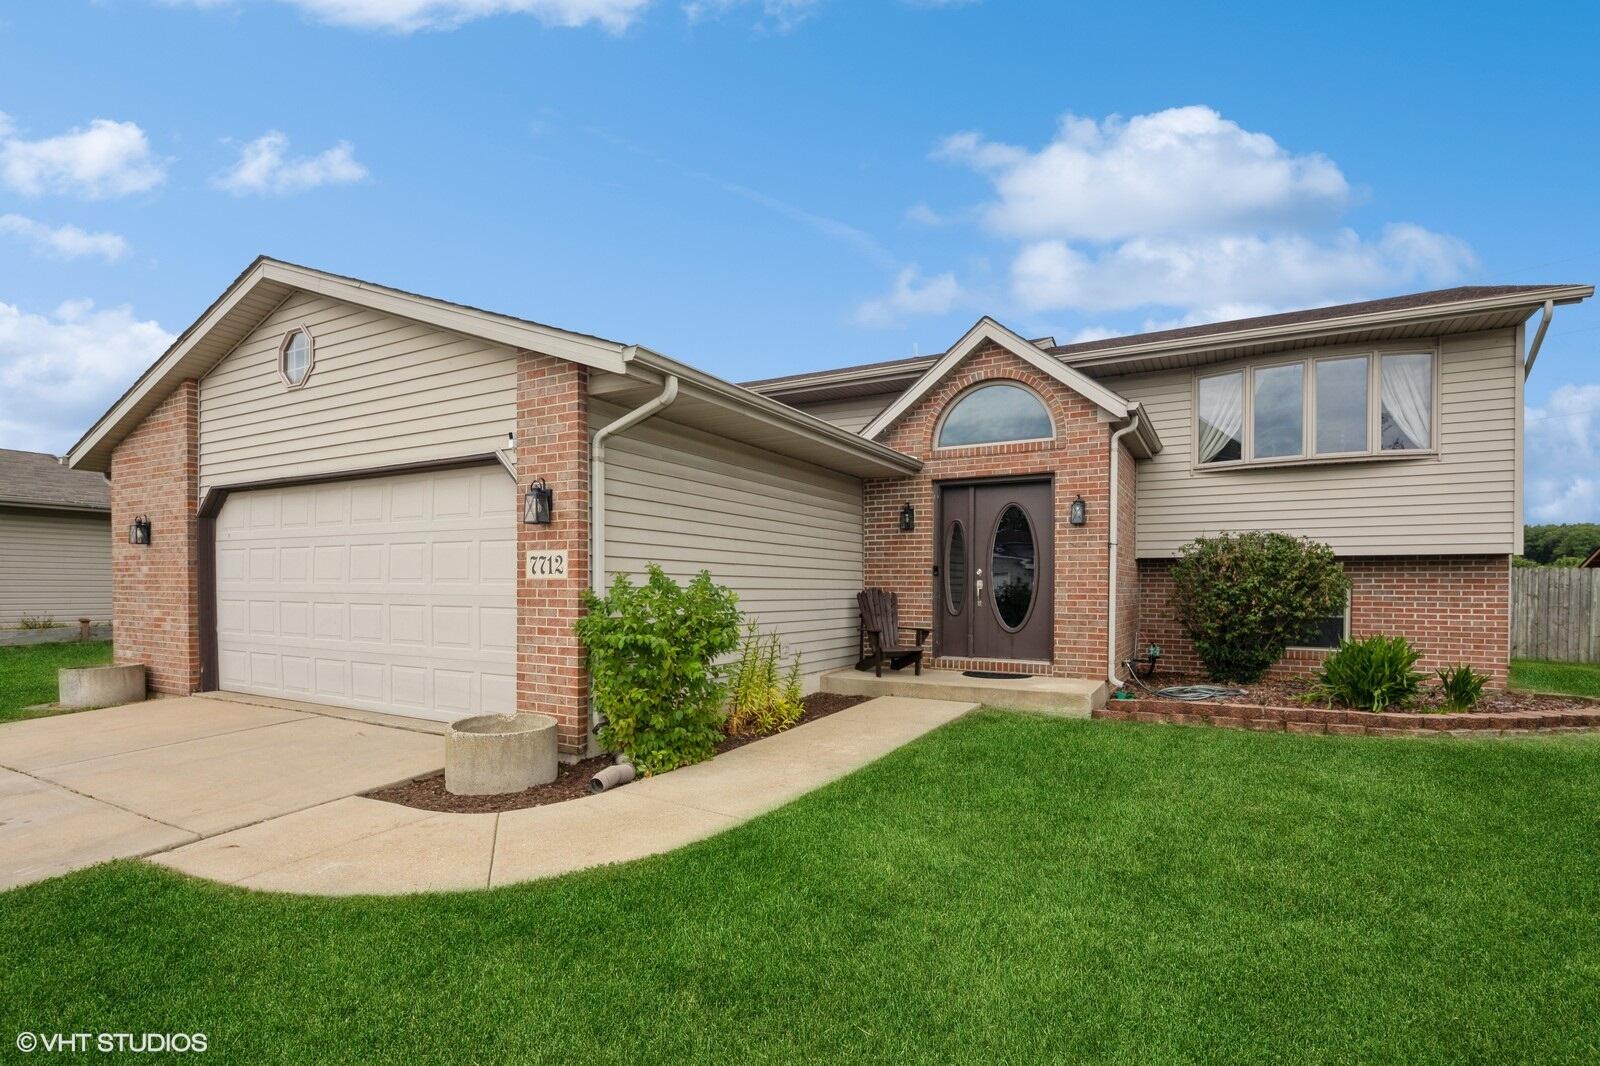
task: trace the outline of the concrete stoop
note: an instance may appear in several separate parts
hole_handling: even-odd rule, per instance
[[[1109,695],[1106,681],[1038,676],[1015,679],[971,678],[958,671],[925,669],[918,677],[910,666],[898,671],[885,670],[881,679],[869,671],[842,668],[824,674],[820,680],[821,691],[843,695],[875,697],[900,696],[964,702],[1071,717],[1088,717],[1093,711],[1105,706]]]

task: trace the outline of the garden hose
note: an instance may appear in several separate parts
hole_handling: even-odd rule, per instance
[[[1154,690],[1139,678],[1134,668],[1133,659],[1123,661],[1130,681],[1146,692],[1159,698],[1187,702],[1196,702],[1245,695],[1245,689],[1223,685],[1203,684],[1172,686]]]

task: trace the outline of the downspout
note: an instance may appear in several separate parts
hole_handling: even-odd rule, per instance
[[[1115,689],[1121,687],[1124,681],[1118,676],[1117,649],[1117,611],[1119,502],[1120,444],[1122,438],[1139,427],[1141,417],[1135,412],[1127,425],[1115,431],[1110,438],[1110,453],[1108,520],[1108,553],[1107,674]]]
[[[605,531],[606,527],[605,486],[605,444],[610,437],[646,420],[672,404],[678,395],[679,380],[675,375],[667,374],[660,394],[642,405],[596,431],[591,443],[590,472],[591,524],[590,585],[598,594],[603,594],[606,583]]]
[[[606,576],[605,444],[610,437],[646,420],[672,404],[678,395],[679,378],[667,373],[661,392],[654,398],[597,430],[591,440],[590,459],[590,587],[598,594],[605,594]],[[589,715],[588,745],[593,755],[598,714],[591,703]],[[631,359],[638,349],[630,347],[625,354],[624,359]]]
[[[1541,321],[1527,355],[1524,367],[1524,378],[1530,374],[1540,350],[1548,328],[1553,317],[1554,307],[1554,300],[1545,300],[1543,307]]]

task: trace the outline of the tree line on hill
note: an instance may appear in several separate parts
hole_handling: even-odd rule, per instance
[[[1520,566],[1540,566],[1573,567],[1581,565],[1600,545],[1600,523],[1567,523],[1563,524],[1526,525],[1524,529],[1524,554],[1513,558],[1514,564]]]

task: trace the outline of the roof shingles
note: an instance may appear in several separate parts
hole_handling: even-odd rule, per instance
[[[109,482],[99,473],[72,469],[60,463],[56,457],[45,453],[0,449],[0,504],[66,509],[110,511]]]

